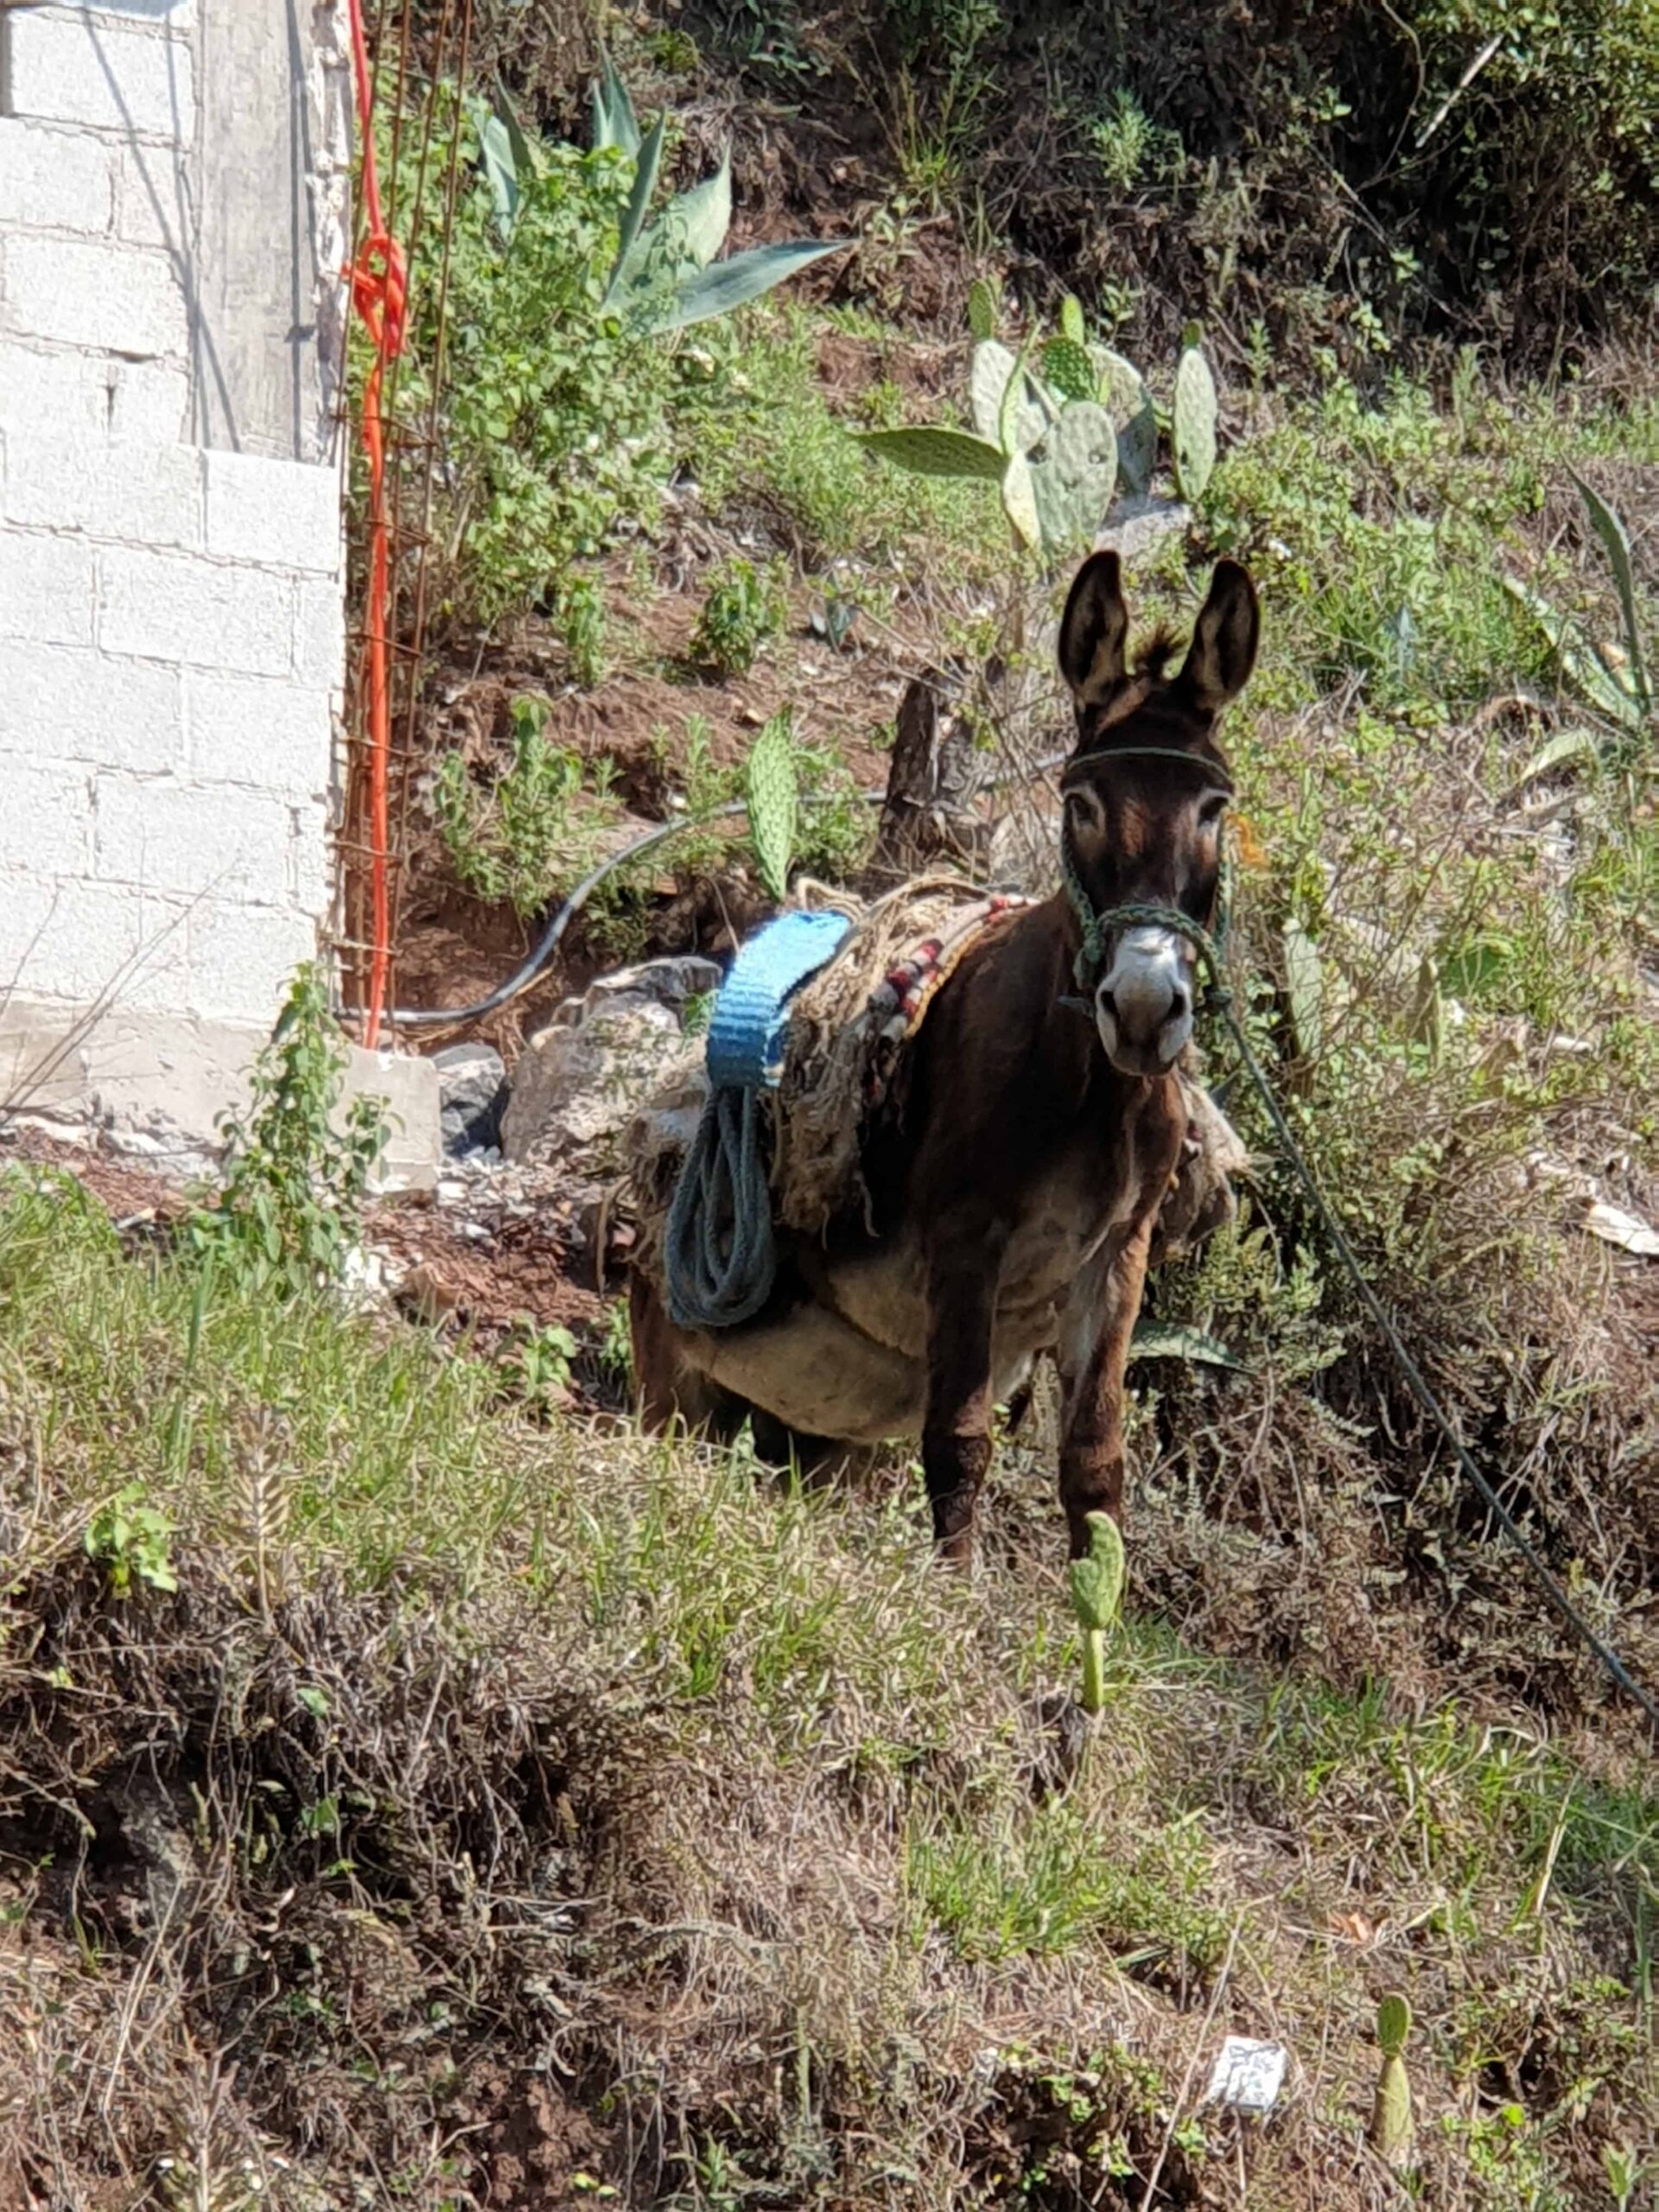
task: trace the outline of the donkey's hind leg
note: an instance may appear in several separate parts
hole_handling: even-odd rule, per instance
[[[677,1332],[655,1287],[639,1268],[634,1268],[629,1281],[630,1333],[637,1404],[644,1427],[655,1434],[667,1430],[676,1420],[722,1444],[734,1440],[750,1410],[746,1402],[700,1371],[685,1358]]]

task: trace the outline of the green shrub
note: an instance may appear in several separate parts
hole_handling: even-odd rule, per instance
[[[440,761],[434,783],[434,804],[445,844],[460,884],[488,903],[509,903],[522,918],[537,913],[570,878],[590,865],[594,854],[594,832],[605,817],[607,801],[602,772],[596,791],[588,791],[584,764],[575,753],[550,745],[544,733],[550,709],[545,700],[528,694],[512,703],[512,762],[490,785],[475,781],[463,753],[453,750]]]
[[[763,645],[782,632],[788,613],[780,564],[773,563],[760,569],[743,557],[733,557],[715,571],[690,645],[692,658],[727,676],[747,674]]]

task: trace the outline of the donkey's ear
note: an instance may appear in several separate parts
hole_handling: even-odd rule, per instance
[[[1260,611],[1251,576],[1241,564],[1224,558],[1217,564],[1207,598],[1198,617],[1189,651],[1175,683],[1195,709],[1210,716],[1219,713],[1245,686],[1255,662],[1260,634]]]
[[[1123,678],[1129,615],[1122,592],[1119,555],[1113,550],[1093,554],[1080,568],[1072,585],[1059,628],[1058,658],[1060,671],[1079,708],[1102,705]]]

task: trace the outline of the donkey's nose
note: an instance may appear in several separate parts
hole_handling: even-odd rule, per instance
[[[1127,1042],[1140,1045],[1154,1043],[1166,1023],[1180,1020],[1190,1013],[1190,996],[1185,982],[1154,975],[1102,987],[1097,997],[1101,1012],[1110,1020]]]
[[[1107,1055],[1123,1072],[1145,1076],[1160,1073],[1174,1064],[1190,1038],[1193,1020],[1190,971],[1179,943],[1168,931],[1145,930],[1128,933],[1096,993],[1097,1023]]]

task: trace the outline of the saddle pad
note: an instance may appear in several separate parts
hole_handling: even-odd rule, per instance
[[[718,994],[709,1032],[706,1058],[712,1088],[775,1089],[781,1071],[790,996],[830,959],[852,925],[848,915],[830,910],[789,912],[776,917],[739,949]]]

